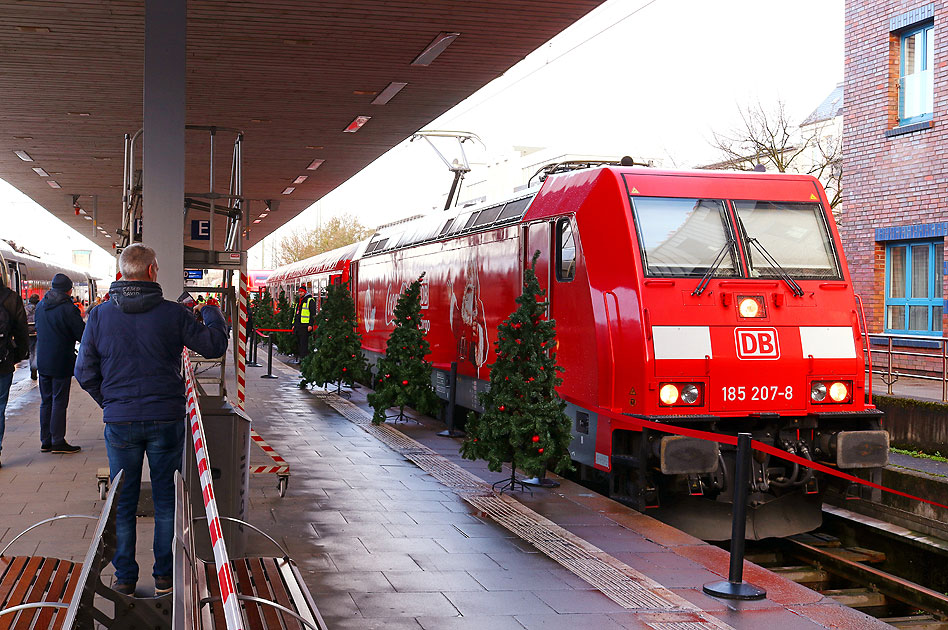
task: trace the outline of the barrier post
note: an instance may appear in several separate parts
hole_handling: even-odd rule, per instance
[[[268,369],[267,374],[261,376],[261,378],[272,379],[279,378],[272,374],[273,347],[273,332],[268,335],[269,342],[268,347]]]
[[[447,429],[438,433],[437,436],[448,437],[465,437],[465,432],[455,429],[454,424],[454,418],[456,406],[457,380],[458,362],[452,362],[450,368],[448,386],[448,397],[445,422],[446,420]]]
[[[252,336],[252,343],[250,349],[250,358],[251,360],[247,362],[247,367],[262,367],[262,365],[257,361],[258,357],[258,347],[259,335],[255,329]]]
[[[766,596],[765,590],[743,581],[743,567],[745,542],[747,497],[751,458],[751,450],[752,434],[739,432],[735,466],[733,501],[729,576],[728,580],[704,585],[703,590],[706,594],[726,599],[747,600],[759,600]]]

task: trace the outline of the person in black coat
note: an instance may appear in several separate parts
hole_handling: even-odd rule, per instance
[[[2,441],[5,428],[5,414],[9,393],[17,363],[27,357],[28,349],[28,331],[27,320],[22,298],[14,291],[4,286],[2,273],[0,273],[0,309],[4,309],[9,327],[10,339],[0,339],[0,372],[0,448],[2,448]]]
[[[72,281],[66,274],[58,273],[52,278],[52,289],[47,292],[36,308],[35,314],[37,366],[41,399],[40,412],[40,429],[41,451],[66,454],[79,452],[81,447],[68,444],[65,439],[66,419],[70,388],[76,359],[76,343],[81,340],[85,325],[78,309],[71,299]]]

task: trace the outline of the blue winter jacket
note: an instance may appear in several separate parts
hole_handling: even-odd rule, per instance
[[[208,306],[201,311],[205,324],[199,323],[183,305],[163,299],[160,285],[154,282],[116,281],[110,287],[110,299],[90,311],[75,368],[75,376],[81,387],[89,393],[103,409],[104,422],[155,421],[183,419],[186,411],[185,384],[181,374],[181,355],[185,346],[208,358],[220,357],[227,351],[228,339],[225,321],[218,307]]]
[[[68,294],[58,290],[49,290],[37,305],[34,315],[34,320],[37,333],[37,368],[39,373],[45,376],[60,378],[72,376],[76,359],[75,344],[82,338],[84,325],[78,309]]]

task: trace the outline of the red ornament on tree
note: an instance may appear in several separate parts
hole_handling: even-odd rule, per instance
[[[498,409],[501,411],[505,411],[505,407],[504,405],[500,405]]]
[[[409,383],[409,381],[407,380],[403,380],[402,383],[402,385],[408,385]]]
[[[532,437],[532,441],[535,443],[539,442],[540,438],[537,434]]]
[[[539,448],[538,451],[538,453],[542,454],[544,451],[544,449],[543,448]]]

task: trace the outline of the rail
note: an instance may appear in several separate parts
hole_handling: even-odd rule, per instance
[[[207,451],[205,446],[206,441],[201,413],[197,400],[193,370],[186,350],[183,357],[187,396],[187,411],[202,489],[209,532],[221,593],[227,630],[243,630],[243,621],[239,602],[235,589],[235,582],[230,561],[220,526],[220,518],[213,489],[211,470]]]
[[[933,381],[940,381],[942,386],[941,400],[948,403],[948,337],[882,333],[862,333],[866,339],[864,357],[871,381],[872,375],[879,375],[887,387],[887,395],[893,395],[893,386],[901,377]],[[933,364],[940,364],[940,375],[935,369],[927,370],[906,371],[895,363],[895,357],[919,358]],[[878,346],[870,352],[873,341],[881,341],[885,344],[882,350]],[[877,361],[881,356],[885,361],[881,364]],[[921,347],[914,350],[912,344]],[[908,342],[898,346],[899,341]],[[930,350],[926,352],[922,348]]]

